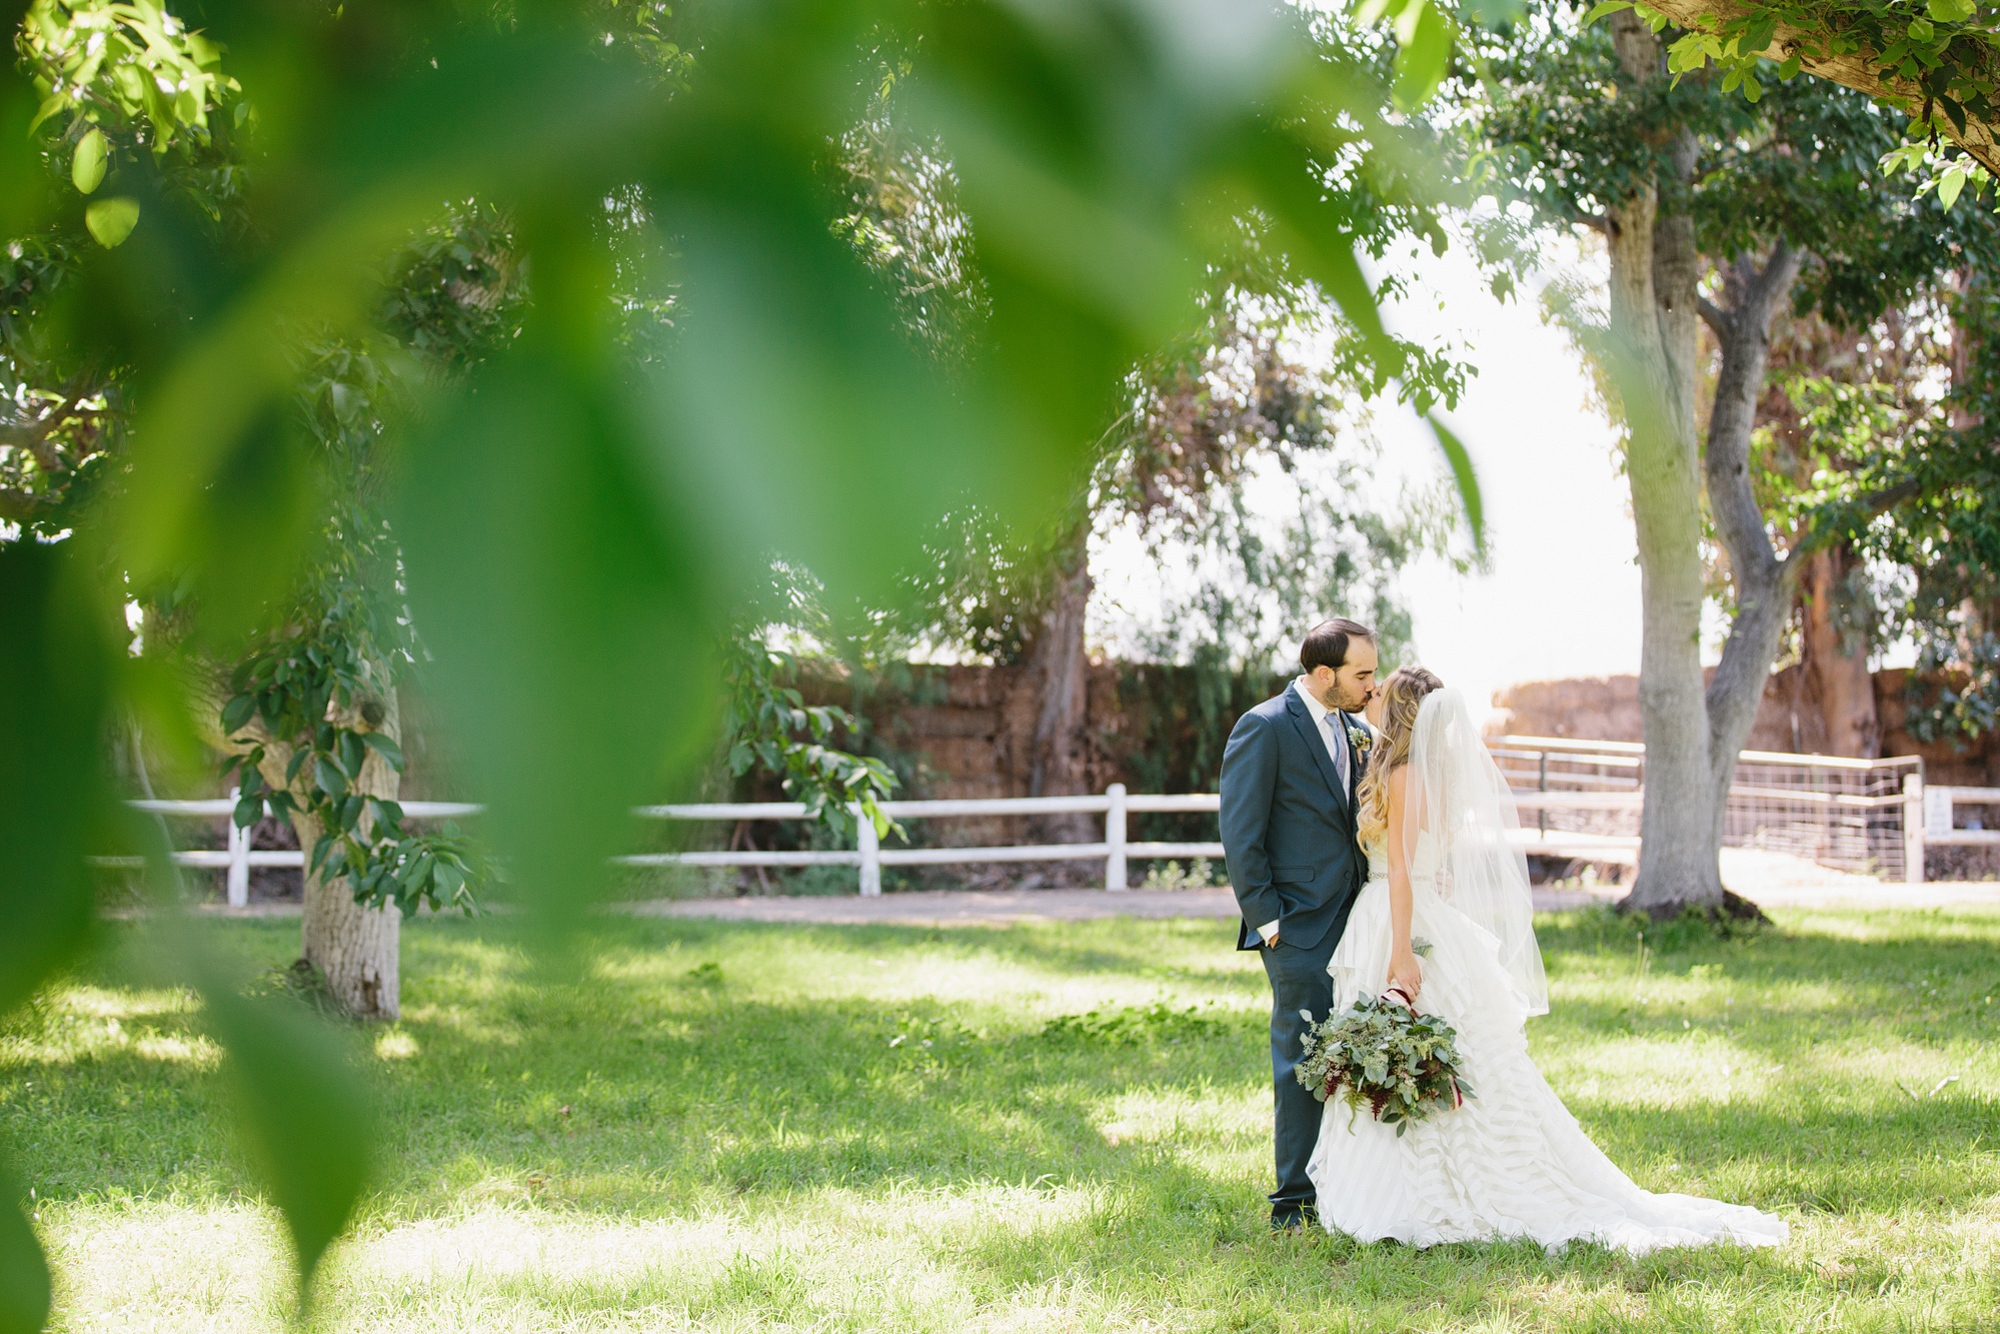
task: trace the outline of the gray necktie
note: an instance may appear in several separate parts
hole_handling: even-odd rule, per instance
[[[1350,759],[1345,730],[1341,725],[1340,717],[1336,712],[1329,710],[1324,716],[1325,725],[1329,728],[1333,738],[1335,761],[1343,795],[1350,784]]]

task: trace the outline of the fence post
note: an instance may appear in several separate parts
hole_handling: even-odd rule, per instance
[[[1106,890],[1123,891],[1128,888],[1126,812],[1127,789],[1122,783],[1112,783],[1106,790],[1109,803],[1105,816],[1105,841],[1107,845],[1106,870]]]
[[[247,905],[247,890],[248,886],[250,829],[237,827],[233,812],[227,818],[227,847],[229,858],[226,879],[226,903],[232,907],[243,907]],[[240,798],[240,787],[231,788],[229,795],[232,802]]]
[[[1924,779],[1920,771],[1905,775],[1903,782],[1903,839],[1906,883],[1921,884],[1925,878],[1925,820]]]
[[[1926,783],[1923,789],[1923,825],[1926,835],[1948,833],[1954,828],[1954,801],[1951,787],[1947,785],[1930,785]]]
[[[879,838],[872,819],[857,802],[849,808],[857,822],[857,846],[861,857],[859,869],[859,893],[863,896],[879,896],[881,892],[881,874],[879,856]]]
[[[1538,753],[1539,769],[1538,790],[1544,793],[1548,791],[1547,778],[1548,752],[1543,750]],[[1538,810],[1538,831],[1541,838],[1546,841],[1547,829],[1547,809],[1545,805]],[[1599,766],[1600,774],[1603,766]]]

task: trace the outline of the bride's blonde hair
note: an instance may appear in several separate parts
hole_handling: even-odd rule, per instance
[[[1401,667],[1391,673],[1381,687],[1384,703],[1382,736],[1373,749],[1368,768],[1358,788],[1357,821],[1358,842],[1364,847],[1381,847],[1386,833],[1389,776],[1393,769],[1409,762],[1417,716],[1423,699],[1444,684],[1435,674],[1422,667]]]

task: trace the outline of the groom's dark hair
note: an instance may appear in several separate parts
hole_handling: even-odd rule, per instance
[[[1358,639],[1374,643],[1374,632],[1357,622],[1344,618],[1333,618],[1313,628],[1305,637],[1299,657],[1304,672],[1309,675],[1317,666],[1324,665],[1337,670],[1345,664],[1350,641]]]

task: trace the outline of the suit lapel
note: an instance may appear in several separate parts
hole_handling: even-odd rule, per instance
[[[1341,785],[1324,737],[1295,687],[1288,687],[1286,696],[1288,711],[1294,724],[1298,728],[1326,783],[1328,789],[1336,798],[1336,804],[1344,810],[1351,810],[1351,803]]]

